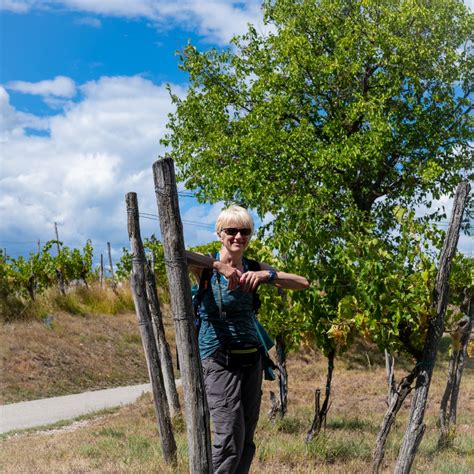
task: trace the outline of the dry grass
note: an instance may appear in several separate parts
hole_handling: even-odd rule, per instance
[[[375,438],[386,408],[386,383],[382,357],[370,346],[360,342],[342,358],[337,358],[333,381],[332,403],[325,431],[307,447],[303,441],[312,419],[314,390],[325,386],[326,360],[319,352],[307,349],[291,355],[288,362],[289,378],[289,411],[286,417],[271,424],[266,417],[269,407],[269,390],[278,391],[277,382],[265,382],[262,412],[256,435],[257,452],[253,465],[254,473],[356,473],[368,471]],[[74,316],[56,309],[50,319],[11,322],[0,326],[2,373],[0,386],[4,403],[121,385],[146,382],[147,373],[135,315],[131,313],[120,313],[113,315],[95,315],[83,310],[93,307],[98,298],[90,300],[79,291],[68,300],[80,308]],[[0,453],[0,473],[113,473],[188,472],[186,438],[182,422],[178,422],[175,430],[179,462],[175,469],[163,464],[151,395],[145,395],[134,404],[69,424],[56,424],[53,429],[18,433],[3,438]],[[474,473],[474,360],[469,360],[464,374],[458,411],[458,430],[454,448],[440,452],[436,450],[437,434],[436,421],[439,404],[446,380],[448,338],[442,344],[426,417],[427,431],[421,445],[413,472],[456,473]],[[392,472],[407,417],[409,401],[406,402],[388,443],[384,472]],[[169,318],[169,308],[164,304],[165,323],[170,344],[174,348],[174,337]],[[412,365],[411,361],[399,360],[397,378],[403,376]],[[114,305],[112,296],[109,303],[103,302],[110,310]]]
[[[337,361],[333,385],[333,400],[325,432],[306,447],[303,439],[311,421],[314,389],[325,384],[325,360],[319,353],[306,350],[290,356],[288,364],[290,379],[289,412],[285,418],[271,425],[265,415],[269,408],[268,390],[277,390],[277,383],[265,381],[262,413],[256,436],[257,450],[252,473],[360,473],[369,471],[371,452],[377,431],[385,410],[385,376],[383,367],[376,365],[369,369],[360,365],[357,352]],[[16,435],[4,440],[0,456],[1,473],[113,473],[188,472],[186,441],[182,423],[178,424],[176,431],[179,464],[173,469],[163,464],[151,395],[144,395],[136,403],[123,408],[108,416],[100,416],[63,429]],[[436,451],[437,432],[436,417],[445,380],[445,361],[435,372],[426,419],[428,427],[417,457],[413,472],[456,473],[474,473],[474,385],[473,364],[471,359],[465,372],[459,404],[458,433],[454,448],[440,452]],[[407,416],[407,405],[402,411],[388,444],[384,472],[392,472]]]

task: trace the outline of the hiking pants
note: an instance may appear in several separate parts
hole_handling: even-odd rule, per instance
[[[211,356],[202,361],[207,398],[213,425],[213,436],[212,457],[214,474],[243,474],[248,473],[255,451],[255,446],[253,438],[259,416],[261,399],[262,367],[261,356],[254,365],[247,367],[226,367]]]

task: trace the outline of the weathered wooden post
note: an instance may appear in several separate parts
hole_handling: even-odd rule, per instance
[[[394,473],[399,474],[405,474],[409,473],[417,451],[426,427],[423,422],[429,390],[439,342],[444,331],[444,318],[448,300],[449,278],[452,260],[455,254],[458,241],[460,228],[465,206],[468,199],[470,187],[469,183],[463,182],[458,185],[455,195],[450,223],[443,246],[440,259],[434,294],[434,302],[437,315],[430,320],[422,358],[416,380],[416,386],[412,400],[409,420],[398,456]]]
[[[114,292],[116,292],[116,285],[114,272],[113,268],[113,264],[111,252],[111,246],[110,242],[107,242],[108,254],[109,261],[109,265],[111,276],[111,285]]]
[[[58,282],[58,285],[61,293],[64,295],[66,294],[64,278],[61,269],[56,269],[56,274]],[[58,257],[60,256],[61,251],[61,247],[59,239],[58,227],[56,222],[54,222],[56,241]]]
[[[456,429],[457,409],[457,405],[464,365],[467,358],[467,351],[472,329],[472,323],[474,319],[474,287],[464,289],[464,300],[461,306],[461,310],[466,314],[458,321],[455,329],[451,332],[452,342],[452,352],[449,364],[447,384],[441,401],[439,414],[440,434],[438,441],[438,448],[445,448],[451,446],[454,440]]]
[[[103,288],[104,272],[104,264],[103,255],[101,252],[100,261],[100,271],[99,276],[100,286],[101,290]]]
[[[163,375],[169,409],[172,417],[179,415],[181,411],[174,375],[171,352],[165,336],[165,332],[157,293],[155,276],[153,271],[147,263],[145,265],[145,271],[146,289],[149,307],[155,331],[156,339],[156,343],[158,350],[160,363]]]
[[[163,242],[166,268],[170,290],[172,308],[181,374],[183,383],[189,454],[189,464],[190,472],[206,474],[212,472],[211,443],[208,409],[197,342],[197,338],[192,305],[190,285],[186,261],[182,224],[179,211],[178,198],[173,160],[169,157],[156,161],[153,165],[154,182],[160,221],[161,234]]]
[[[164,461],[173,465],[177,463],[176,445],[173,433],[162,373],[159,361],[159,356],[155,340],[150,312],[146,295],[145,268],[145,255],[140,233],[137,197],[136,193],[127,193],[126,202],[128,222],[128,231],[132,252],[132,270],[130,282],[143,346],[146,358],[154,399],[159,431],[161,439]]]

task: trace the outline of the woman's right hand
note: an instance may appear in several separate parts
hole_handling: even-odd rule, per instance
[[[233,290],[238,287],[240,283],[240,279],[243,273],[238,269],[222,262],[214,262],[218,264],[217,265],[217,271],[224,276],[228,281],[228,289]]]

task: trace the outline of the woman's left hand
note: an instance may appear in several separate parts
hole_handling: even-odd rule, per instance
[[[261,271],[250,271],[243,273],[241,277],[239,282],[241,290],[245,292],[251,292],[255,290],[260,283],[263,283],[268,280],[269,276],[269,272],[265,270]]]

